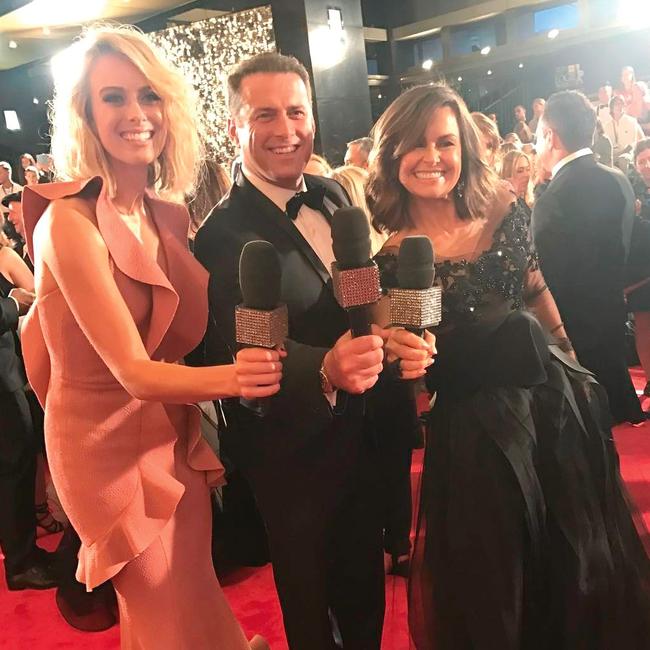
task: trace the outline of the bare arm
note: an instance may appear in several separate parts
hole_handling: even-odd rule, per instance
[[[242,394],[241,384],[242,372],[238,373],[235,365],[216,366],[197,368],[155,361],[149,358],[132,317],[111,273],[108,250],[92,219],[78,200],[64,201],[53,202],[38,224],[35,234],[36,257],[44,264],[38,286],[39,297],[57,289],[61,291],[77,322],[89,341],[116,379],[130,394],[139,399],[172,403],[186,403]],[[265,358],[247,360],[263,362],[253,370],[269,379],[277,379],[272,386],[279,388],[280,365],[278,352],[251,350],[251,356],[261,355]],[[247,396],[256,397],[271,394],[271,386],[246,389]]]
[[[541,271],[537,269],[528,269],[525,278],[524,300],[527,308],[535,315],[544,328],[548,332],[559,341],[561,349],[570,354],[574,353],[562,322],[558,308],[552,295],[545,283]]]
[[[0,271],[11,283],[20,288],[32,293],[34,292],[34,278],[32,273],[27,265],[21,257],[12,249],[7,246],[0,248]]]

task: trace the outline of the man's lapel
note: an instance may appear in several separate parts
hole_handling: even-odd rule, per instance
[[[261,218],[285,232],[293,241],[300,252],[308,261],[325,285],[330,281],[330,275],[318,256],[304,238],[291,219],[274,203],[247,180],[240,170],[236,180],[236,184],[241,194],[255,209],[254,214],[259,214]]]

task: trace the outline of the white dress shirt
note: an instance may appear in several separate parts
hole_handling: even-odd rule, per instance
[[[623,114],[619,120],[617,121],[612,118],[603,124],[605,135],[611,140],[615,155],[622,152],[628,148],[633,148],[638,140],[642,139],[644,136],[643,132],[636,118]]]
[[[296,218],[293,223],[319,258],[327,270],[331,275],[331,266],[335,259],[333,251],[330,225],[322,213],[302,204]],[[274,203],[281,211],[285,212],[287,203],[296,193],[306,191],[305,178],[301,178],[299,186],[296,190],[284,188],[270,183],[249,170],[246,166],[242,166],[242,171],[251,184]],[[333,213],[335,206],[325,197],[325,207]]]

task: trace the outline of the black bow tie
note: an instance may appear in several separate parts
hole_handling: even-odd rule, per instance
[[[316,186],[306,191],[297,193],[287,202],[286,209],[286,214],[291,220],[295,220],[302,205],[304,204],[315,210],[323,211],[323,203],[326,189],[322,186]]]

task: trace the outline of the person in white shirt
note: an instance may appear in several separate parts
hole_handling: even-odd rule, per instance
[[[0,161],[0,200],[6,196],[20,191],[22,190],[22,186],[12,181],[12,169],[10,164],[5,161]],[[8,212],[8,208],[4,206],[0,205],[0,214],[2,217],[0,220],[0,226],[1,226]]]
[[[625,114],[625,101],[621,96],[617,95],[612,98],[610,102],[610,113],[611,119],[605,122],[604,127],[605,134],[611,141],[613,148],[613,152],[614,164],[624,171],[628,168],[631,158],[631,154],[637,142],[645,136],[636,118],[629,115]]]

